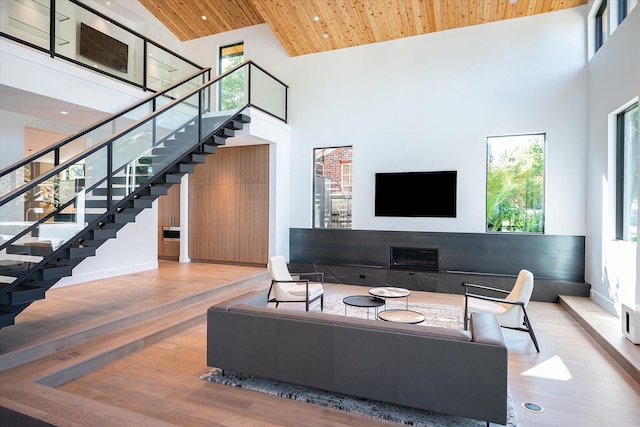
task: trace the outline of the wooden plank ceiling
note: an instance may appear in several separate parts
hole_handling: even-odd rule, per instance
[[[181,40],[185,41],[258,24],[267,23],[289,55],[295,56],[373,43],[451,29],[571,8],[586,4],[586,0],[264,0],[138,0]]]

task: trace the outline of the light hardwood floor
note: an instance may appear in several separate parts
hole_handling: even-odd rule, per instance
[[[198,377],[206,371],[206,306],[252,289],[268,287],[264,268],[162,262],[159,270],[56,289],[48,292],[46,300],[34,304],[19,316],[17,325],[0,330],[0,405],[61,426],[153,425],[206,426],[356,426],[393,425],[386,422],[313,405],[202,381]],[[527,334],[503,329],[509,349],[509,385],[521,426],[640,426],[640,387],[559,304],[531,302],[529,311],[542,349],[537,354]],[[462,296],[413,292],[409,301],[461,305]],[[366,293],[367,288],[328,284],[326,291],[341,295]],[[537,414],[526,412],[519,404],[527,401],[543,405],[544,412]],[[34,348],[45,357],[31,362],[27,360]],[[304,309],[292,303],[288,309]]]

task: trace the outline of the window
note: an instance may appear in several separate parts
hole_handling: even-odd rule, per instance
[[[528,135],[487,137],[487,193],[486,228],[488,232],[515,232],[542,233],[544,229],[544,160],[545,134],[532,134]]]
[[[638,5],[638,0],[619,0],[619,21],[617,22],[621,23],[626,17],[633,8]]]
[[[619,25],[638,4],[639,0],[616,0],[612,1],[606,0],[602,0],[598,5],[594,16],[595,42],[595,50],[597,51],[607,40],[610,35],[616,30],[616,26]]]
[[[616,239],[637,242],[638,232],[637,228],[638,218],[638,104],[636,103],[617,116],[617,166],[616,221]]]
[[[343,192],[351,193],[352,189],[352,162],[344,162],[341,166],[341,188]]]
[[[609,34],[609,8],[607,0],[603,0],[596,14],[595,19],[595,43],[596,51],[602,46],[607,39]]]
[[[352,228],[352,179],[353,175],[352,156],[352,147],[319,148],[314,150],[314,228]]]
[[[220,88],[219,106],[220,110],[231,110],[241,106],[244,100],[244,73],[237,72],[224,79],[221,83]],[[219,64],[219,75],[243,62],[244,58],[244,44],[242,42],[231,45],[220,47]]]

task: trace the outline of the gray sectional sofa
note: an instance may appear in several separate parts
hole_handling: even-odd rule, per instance
[[[360,319],[322,313],[298,311],[267,307],[266,292],[252,292],[210,307],[207,314],[207,362],[209,366],[311,387],[432,411],[502,424],[507,423],[507,351],[499,325],[493,315],[474,313],[470,321],[470,331]]]

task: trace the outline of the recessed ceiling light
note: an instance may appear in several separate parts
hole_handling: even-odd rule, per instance
[[[326,33],[325,33],[321,36],[325,39],[328,39],[329,37],[330,36]]]
[[[202,15],[201,18],[203,20],[207,20],[207,17],[204,15]]]
[[[318,21],[320,20],[320,17],[316,15],[316,16],[313,17],[313,20],[317,22]]]
[[[69,113],[66,111],[60,111],[60,114],[66,115]]]

